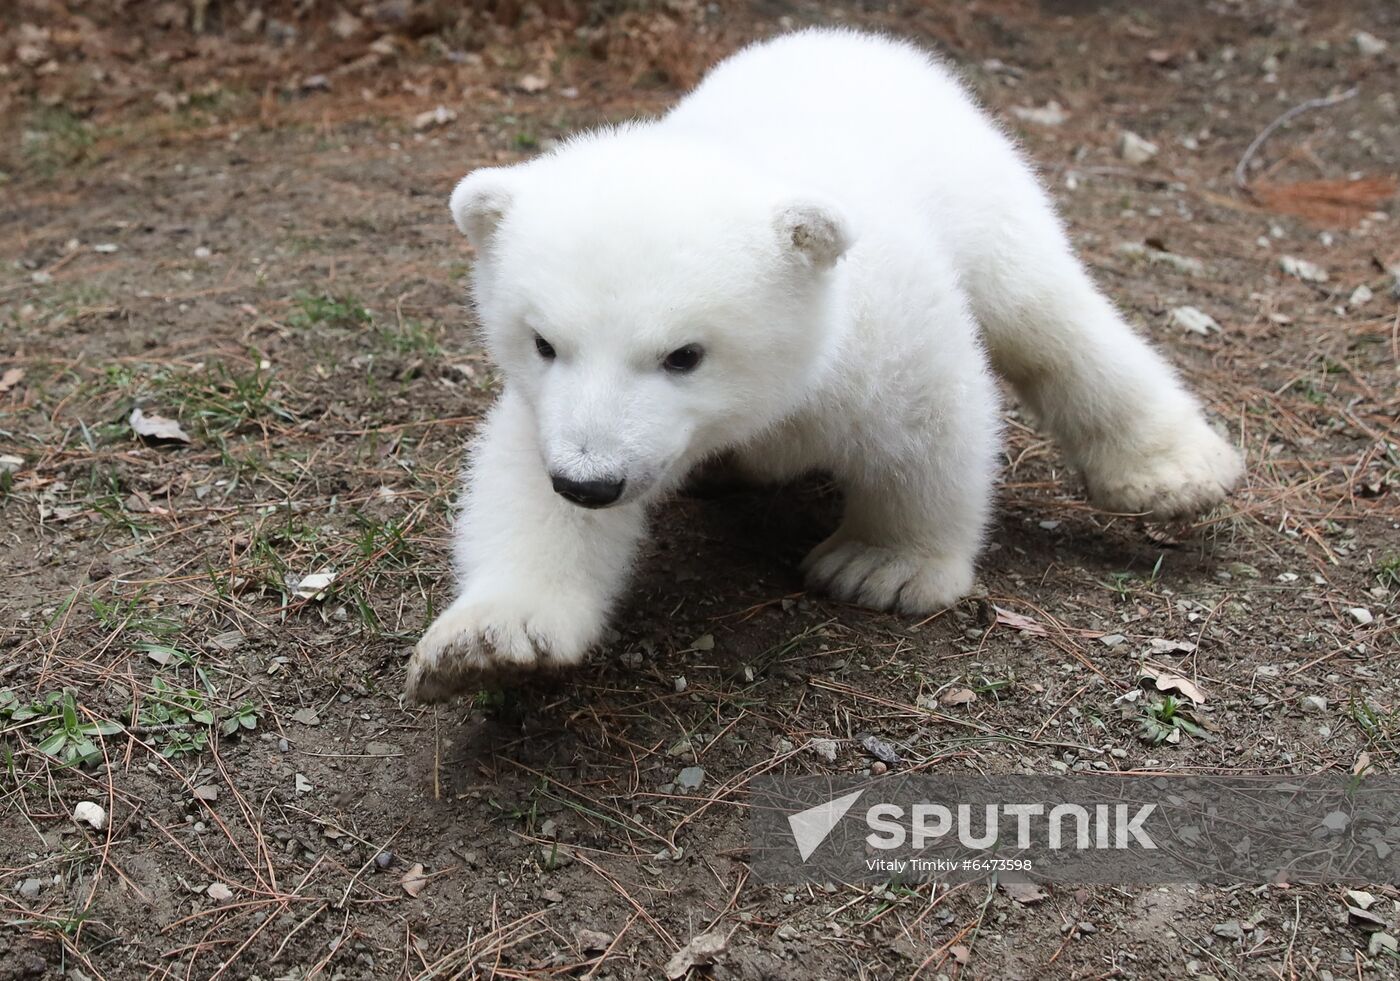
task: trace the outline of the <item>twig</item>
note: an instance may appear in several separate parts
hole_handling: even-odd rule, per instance
[[[1283,113],[1266,126],[1250,143],[1235,168],[1234,177],[1236,185],[1242,190],[1249,190],[1246,173],[1247,167],[1253,157],[1271,135],[1286,122],[1307,111],[1314,109],[1331,107],[1356,96],[1359,90],[1356,86],[1341,93],[1312,99],[1294,106]]]

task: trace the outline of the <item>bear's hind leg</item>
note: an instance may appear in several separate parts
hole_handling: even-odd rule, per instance
[[[1186,390],[1169,364],[1129,327],[1079,263],[1046,202],[1021,210],[999,233],[1000,246],[970,268],[964,279],[993,364],[1083,474],[1091,499],[1109,511],[1148,514],[1163,521],[1193,516],[1216,506],[1239,481],[1244,471],[1239,453],[1208,424],[1197,401]]]

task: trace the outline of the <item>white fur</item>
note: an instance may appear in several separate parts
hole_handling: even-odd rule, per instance
[[[702,461],[728,451],[755,476],[783,480],[819,467],[835,474],[847,494],[844,522],[804,563],[810,583],[849,601],[921,615],[944,607],[967,593],[992,503],[998,448],[998,402],[986,355],[1082,471],[1093,498],[1108,509],[1174,519],[1214,506],[1242,475],[1239,456],[1212,430],[1169,366],[1131,330],[1087,277],[1031,169],[944,67],[910,45],[844,31],[806,31],[752,47],[724,62],[664,119],[584,135],[529,163],[471,173],[451,195],[453,217],[480,252],[473,283],[487,347],[507,381],[473,452],[456,539],[462,593],[426,632],[410,665],[409,693],[424,701],[448,696],[477,671],[578,663],[600,639],[646,528],[645,509]],[[579,480],[627,480],[620,503],[603,511],[579,508],[552,492],[551,472]],[[677,376],[660,368],[668,351],[702,344],[705,358],[694,372]],[[553,361],[536,353],[536,333],[555,347]]]

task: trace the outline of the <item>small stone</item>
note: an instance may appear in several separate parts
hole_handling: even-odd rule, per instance
[[[207,259],[212,255],[212,251],[206,246],[197,246],[194,251],[194,257],[198,259]]]
[[[291,714],[291,720],[298,723],[309,726],[315,726],[319,725],[320,721],[319,715],[315,709],[310,707],[306,707],[296,711]]]
[[[1037,125],[1051,127],[1062,125],[1069,117],[1069,113],[1057,102],[1052,100],[1042,107],[1016,106],[1011,107],[1011,113],[1019,119]]]
[[[1303,697],[1300,701],[1300,708],[1305,712],[1325,712],[1328,707],[1328,701],[1325,697],[1318,695],[1310,695]]]
[[[1139,165],[1146,163],[1155,157],[1159,151],[1159,146],[1130,131],[1124,131],[1120,137],[1119,150],[1120,156],[1129,163]]]
[[[556,843],[541,845],[538,853],[540,866],[546,870],[554,870],[572,864],[574,857],[572,850],[564,845]]]
[[[813,739],[809,744],[809,748],[817,755],[828,762],[833,763],[837,760],[838,745],[835,740],[827,738]]]
[[[378,852],[374,857],[374,861],[376,866],[381,869],[388,869],[394,862],[394,854],[389,850],[385,849]]]
[[[614,939],[613,935],[605,932],[583,928],[575,929],[574,937],[581,951],[587,952],[604,951],[611,945]]]
[[[1244,928],[1238,920],[1232,920],[1221,923],[1215,924],[1212,928],[1212,933],[1223,938],[1238,941],[1244,940]]]
[[[679,787],[684,790],[696,790],[703,784],[705,773],[704,768],[697,766],[693,766],[682,769],[677,777],[676,782]]]
[[[214,785],[203,785],[193,789],[193,795],[197,800],[212,801],[218,800],[218,787]]]
[[[215,882],[208,887],[206,891],[206,895],[217,902],[227,902],[233,898],[232,890],[226,885],[219,882]]]
[[[1126,642],[1126,637],[1118,633],[1109,633],[1098,638],[1099,642],[1103,645],[1109,648],[1114,648],[1119,646]]]
[[[1326,282],[1329,278],[1329,273],[1322,267],[1307,260],[1285,255],[1281,257],[1279,261],[1280,267],[1285,273],[1306,282]]]
[[[1389,46],[1388,42],[1366,31],[1362,30],[1355,33],[1353,40],[1359,52],[1366,57],[1375,57],[1386,51]]]
[[[545,90],[549,87],[549,81],[540,76],[532,74],[527,74],[519,79],[516,86],[523,92],[530,94],[536,94]]]
[[[563,902],[564,898],[563,894],[559,891],[555,889],[546,889],[541,892],[541,898],[547,902],[552,903],[559,903]]]
[[[32,900],[38,897],[44,885],[43,880],[36,878],[27,878],[20,883],[17,890],[22,899]]]
[[[330,22],[330,30],[341,40],[348,40],[362,30],[363,23],[361,19],[342,8],[334,19]]]
[[[1374,616],[1367,608],[1359,607],[1348,609],[1349,614],[1360,626],[1370,626],[1374,621]]]
[[[1400,948],[1395,937],[1387,932],[1381,931],[1371,935],[1368,947],[1368,952],[1371,957],[1378,957],[1383,955],[1395,956]]]
[[[1370,302],[1374,297],[1374,293],[1367,285],[1363,284],[1358,286],[1353,290],[1348,299],[1348,306],[1352,308],[1358,308],[1363,306]]]
[[[1169,321],[1172,325],[1202,336],[1208,336],[1212,333],[1219,333],[1221,329],[1220,325],[1214,318],[1195,307],[1189,306],[1181,306],[1173,309],[1170,314]]]
[[[96,830],[102,830],[107,822],[107,813],[100,805],[90,801],[83,801],[75,806],[72,816],[74,821],[88,824]]]
[[[1376,897],[1372,894],[1364,891],[1356,890],[1348,890],[1344,893],[1346,902],[1350,905],[1363,910],[1369,909],[1376,901]]]

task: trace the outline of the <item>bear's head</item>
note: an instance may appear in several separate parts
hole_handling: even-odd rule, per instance
[[[475,171],[458,184],[449,202],[456,223],[478,251],[472,284],[488,352],[503,372],[507,388],[523,397],[535,414],[542,465],[561,495],[591,507],[637,500],[677,484],[700,460],[759,436],[791,414],[814,393],[816,379],[835,359],[842,303],[835,269],[851,237],[843,220],[828,203],[777,185],[715,153],[634,127],[585,137],[524,165]]]

